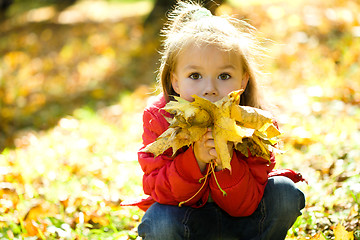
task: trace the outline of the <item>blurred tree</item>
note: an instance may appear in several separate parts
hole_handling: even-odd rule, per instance
[[[166,16],[166,12],[169,10],[176,4],[177,0],[156,0],[155,4],[151,12],[145,21],[145,25],[156,23],[158,23],[158,21],[162,21],[164,20]],[[205,0],[200,2],[214,14],[218,6],[222,4],[225,0]]]
[[[0,20],[6,19],[5,18],[6,11],[13,2],[13,0],[0,0]]]
[[[59,12],[60,12],[70,6],[74,4],[77,0],[53,0],[55,4],[55,6]]]
[[[49,0],[45,1],[39,1],[42,6],[42,4],[45,5],[54,4],[58,12],[60,12],[64,10],[66,8],[74,4],[77,0]],[[5,20],[6,18],[6,12],[9,8],[15,1],[13,0],[0,0],[0,21]],[[20,1],[16,1],[18,4],[23,5],[24,9],[25,10],[29,10],[28,7],[32,5],[27,4],[32,2],[28,0],[21,0],[21,3]]]

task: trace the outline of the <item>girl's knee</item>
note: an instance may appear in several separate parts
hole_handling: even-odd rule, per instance
[[[173,206],[163,205],[155,203],[152,207],[148,209],[143,218],[141,223],[138,227],[138,232],[141,237],[148,240],[155,239],[181,239],[180,234],[181,236],[181,222],[179,222],[179,216],[176,211],[172,211]]]
[[[150,218],[146,218],[145,220],[144,218],[138,228],[138,232],[142,239],[150,240],[153,239],[178,239],[174,236],[178,235],[177,229],[175,228],[174,224],[171,224],[171,222],[164,219],[157,219],[155,220]]]
[[[267,195],[269,195],[270,200],[271,204],[276,210],[279,213],[287,214],[291,214],[291,213],[300,215],[300,210],[305,207],[305,197],[302,191],[299,190],[295,185],[292,180],[286,177],[280,176],[269,178],[268,184],[265,191]]]

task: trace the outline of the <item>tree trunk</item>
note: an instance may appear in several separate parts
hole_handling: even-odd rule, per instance
[[[13,0],[0,0],[0,21],[4,20],[6,17],[6,12],[7,10],[13,2]]]

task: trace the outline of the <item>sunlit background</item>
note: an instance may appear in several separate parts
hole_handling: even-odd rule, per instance
[[[0,0],[0,239],[136,239],[136,228],[144,212],[134,207],[118,207],[121,201],[142,196],[142,172],[137,162],[137,150],[141,144],[142,124],[142,111],[151,96],[156,93],[156,74],[160,44],[159,30],[166,13],[160,12],[154,20],[148,17],[154,10],[155,0],[70,0],[64,1],[56,0],[20,1]],[[360,2],[356,0],[251,0],[247,1],[227,0],[216,9],[216,14],[228,14],[246,20],[257,28],[269,55],[262,67],[265,74],[263,89],[284,133],[282,137],[285,154],[277,156],[278,168],[290,168],[302,173],[308,182],[297,185],[307,195],[307,205],[302,215],[289,231],[287,239],[333,239],[339,233],[338,224],[354,234],[355,239],[360,239],[360,32]]]

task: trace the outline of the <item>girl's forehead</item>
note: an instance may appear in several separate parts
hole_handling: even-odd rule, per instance
[[[214,44],[190,44],[181,51],[177,57],[175,65],[183,67],[188,66],[198,66],[202,65],[204,66],[208,64],[215,66],[235,66],[238,68],[242,66],[242,61],[240,55],[237,51],[224,49]]]
[[[178,58],[191,57],[202,55],[216,55],[226,57],[240,57],[241,54],[233,48],[234,49],[228,49],[223,46],[217,44],[201,43],[191,43],[183,47],[183,49],[179,52],[178,57]]]

